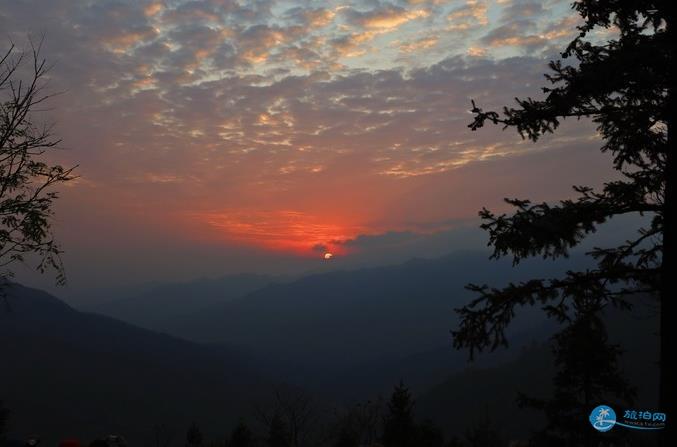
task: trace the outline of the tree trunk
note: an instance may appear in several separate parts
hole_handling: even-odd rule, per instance
[[[677,270],[677,213],[676,201],[677,197],[676,185],[677,177],[677,157],[675,145],[674,124],[676,115],[675,110],[675,79],[677,75],[677,53],[674,46],[670,50],[668,99],[667,130],[667,151],[665,189],[665,194],[663,208],[664,217],[663,238],[663,253],[661,273],[660,307],[661,311],[660,326],[660,401],[661,411],[667,414],[666,427],[662,434],[661,446],[677,446],[677,438],[673,418],[677,416],[675,412],[675,381],[677,374],[670,358],[676,352],[675,343],[677,336],[677,313],[676,309],[677,297],[674,274]],[[677,23],[674,7],[670,7],[667,34],[674,34],[674,28]]]
[[[674,427],[671,429],[671,418],[677,416],[674,412],[675,391],[674,386],[676,374],[673,361],[669,361],[671,353],[677,352],[675,345],[677,323],[675,319],[677,315],[675,307],[677,298],[674,275],[677,270],[675,259],[677,254],[677,244],[675,229],[677,218],[675,211],[675,180],[677,176],[674,150],[674,138],[668,136],[668,162],[666,168],[667,173],[664,210],[663,255],[661,270],[660,310],[661,308],[660,329],[660,399],[661,411],[667,414],[667,422],[664,434],[664,446],[677,446]]]

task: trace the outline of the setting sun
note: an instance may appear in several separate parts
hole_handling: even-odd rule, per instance
[[[327,260],[329,260],[333,258],[333,254],[331,253],[325,253],[324,255],[324,259]]]

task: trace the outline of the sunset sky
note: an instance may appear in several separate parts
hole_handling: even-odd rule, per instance
[[[504,210],[501,200],[505,196],[549,200],[569,195],[572,183],[597,185],[611,174],[607,156],[600,154],[594,126],[586,122],[566,122],[555,135],[536,144],[522,141],[516,133],[495,128],[469,131],[471,97],[485,109],[513,103],[513,97],[539,96],[547,63],[576,33],[577,17],[566,1],[477,0],[305,1],[256,0],[152,1],[124,0],[0,0],[0,27],[6,48],[11,38],[21,49],[44,34],[43,54],[52,65],[48,89],[59,93],[42,118],[53,123],[64,148],[52,160],[64,165],[78,165],[79,180],[62,187],[54,228],[65,252],[66,271],[72,288],[162,280],[176,280],[246,271],[286,273],[400,261],[413,256],[439,256],[457,249],[481,249],[487,241],[475,228],[481,206]]]

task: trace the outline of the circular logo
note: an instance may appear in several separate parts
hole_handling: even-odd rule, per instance
[[[593,409],[589,417],[589,420],[593,428],[601,432],[605,432],[610,430],[615,425],[616,421],[616,415],[613,409],[605,405],[601,405]]]

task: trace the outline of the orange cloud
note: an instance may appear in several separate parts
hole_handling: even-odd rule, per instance
[[[565,38],[569,39],[578,33],[577,26],[580,25],[580,18],[577,16],[572,16],[564,19],[550,27],[546,31],[543,35],[544,38],[548,40],[553,40]]]
[[[331,23],[335,16],[337,12],[331,10],[325,9],[317,9],[313,10],[308,10],[304,12],[304,16],[307,21],[308,25],[313,28],[318,28],[326,26]]]
[[[155,2],[148,5],[144,8],[144,13],[147,17],[151,17],[156,15],[164,9],[164,5],[160,2]]]
[[[156,88],[156,79],[151,76],[137,80],[136,81],[132,83],[132,91],[137,90],[136,91],[140,90]]]
[[[531,35],[526,36],[512,36],[501,38],[496,38],[492,39],[488,42],[490,46],[494,47],[498,47],[507,46],[516,47],[534,45],[539,45],[545,43],[545,39],[543,36]]]
[[[467,54],[472,57],[483,57],[487,54],[487,50],[485,48],[477,47],[471,47],[467,50]]]
[[[409,53],[434,47],[438,43],[439,39],[434,36],[430,36],[419,39],[409,43],[404,43],[399,45],[398,48],[401,52]]]
[[[285,29],[281,29],[265,27],[260,27],[250,35],[246,36],[240,44],[240,54],[241,58],[252,64],[259,64],[267,61],[272,51],[280,45],[287,42],[297,35],[299,27],[292,27]]]
[[[367,28],[388,29],[394,29],[412,20],[420,18],[426,17],[430,14],[426,10],[420,9],[410,11],[394,9],[386,9],[362,18],[359,22],[363,26]]]
[[[151,27],[146,27],[146,28],[124,34],[115,35],[104,40],[103,44],[113,52],[118,53],[123,53],[143,42],[154,39],[159,33],[158,29]]]
[[[325,218],[292,210],[258,211],[227,210],[219,212],[194,214],[192,218],[215,229],[223,239],[233,242],[260,247],[271,250],[292,252],[301,255],[316,256],[316,247],[321,247],[335,254],[344,254],[348,251],[343,242],[354,238],[365,231],[364,227],[337,222],[332,222],[330,217]]]
[[[465,5],[455,10],[448,14],[447,19],[448,21],[452,22],[450,28],[454,30],[463,30],[479,26],[483,26],[488,24],[488,20],[487,13],[488,9],[487,5],[483,2],[475,0],[468,0]]]
[[[357,57],[365,54],[367,50],[364,45],[372,40],[377,36],[383,33],[383,30],[376,30],[372,31],[366,31],[343,36],[332,41],[332,49],[336,57]]]

